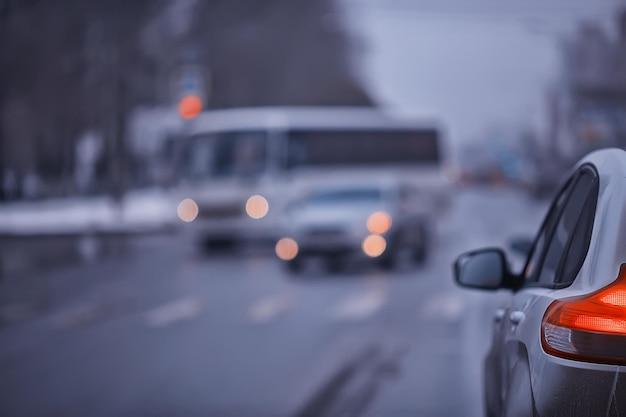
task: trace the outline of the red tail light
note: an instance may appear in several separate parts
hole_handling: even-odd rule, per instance
[[[544,316],[542,324],[542,344],[545,351],[552,355],[577,360],[616,364],[626,364],[626,264],[621,264],[618,279],[606,287],[587,295],[554,301],[548,308]]]

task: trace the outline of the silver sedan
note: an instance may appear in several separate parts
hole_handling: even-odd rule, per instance
[[[490,290],[506,289],[512,291],[511,301],[494,312],[493,341],[485,362],[485,403],[487,416],[618,416],[626,410],[626,152],[615,148],[592,153],[579,162],[568,176],[554,199],[542,225],[533,241],[529,243],[525,268],[517,274],[510,271],[504,252],[497,248],[482,249],[461,255],[454,264],[455,279],[461,286]]]

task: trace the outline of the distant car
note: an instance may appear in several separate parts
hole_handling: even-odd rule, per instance
[[[281,240],[277,246],[277,254],[284,259],[288,268],[295,272],[301,270],[303,260],[310,256],[323,256],[330,270],[340,269],[348,257],[375,258],[381,266],[390,269],[394,267],[401,249],[408,248],[416,261],[423,262],[428,251],[428,237],[427,218],[420,200],[420,192],[411,185],[393,181],[380,181],[376,182],[358,181],[331,185],[320,186],[311,190],[307,196],[290,205],[285,218],[287,223],[286,232],[289,245],[280,246],[286,241]],[[287,254],[281,254],[281,247],[284,251],[291,249]]]
[[[510,271],[503,251],[494,247],[462,254],[454,263],[455,279],[462,286],[489,290],[506,289],[513,291],[512,300],[495,312],[492,344],[486,359],[484,388],[487,416],[619,416],[626,408],[626,151],[615,149],[593,152],[578,163],[558,192],[539,231],[529,249],[525,268],[518,275]]]

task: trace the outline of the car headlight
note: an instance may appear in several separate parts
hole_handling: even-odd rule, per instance
[[[377,234],[373,234],[368,236],[363,240],[362,245],[362,249],[365,254],[370,257],[374,258],[378,257],[382,255],[386,249],[387,245],[385,238]]]
[[[246,201],[245,208],[246,212],[248,216],[254,219],[260,219],[266,216],[269,210],[269,204],[266,198],[260,195],[253,195]]]
[[[391,216],[387,213],[383,211],[379,211],[370,215],[366,223],[368,231],[373,234],[381,235],[389,231],[392,225],[392,220]]]
[[[186,198],[180,202],[177,208],[177,214],[180,220],[184,222],[191,222],[196,219],[199,213],[199,208],[197,204],[194,200],[190,198]]]
[[[284,237],[277,242],[275,246],[275,251],[277,256],[282,260],[288,261],[293,259],[297,256],[299,249],[297,242],[293,239],[288,237]]]

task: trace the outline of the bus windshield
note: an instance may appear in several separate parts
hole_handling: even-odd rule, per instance
[[[185,161],[183,169],[189,179],[204,179],[234,176],[253,177],[260,175],[267,169],[267,134],[263,132],[253,132],[239,131],[237,132],[227,132],[211,133],[196,135],[191,138],[186,149]]]

